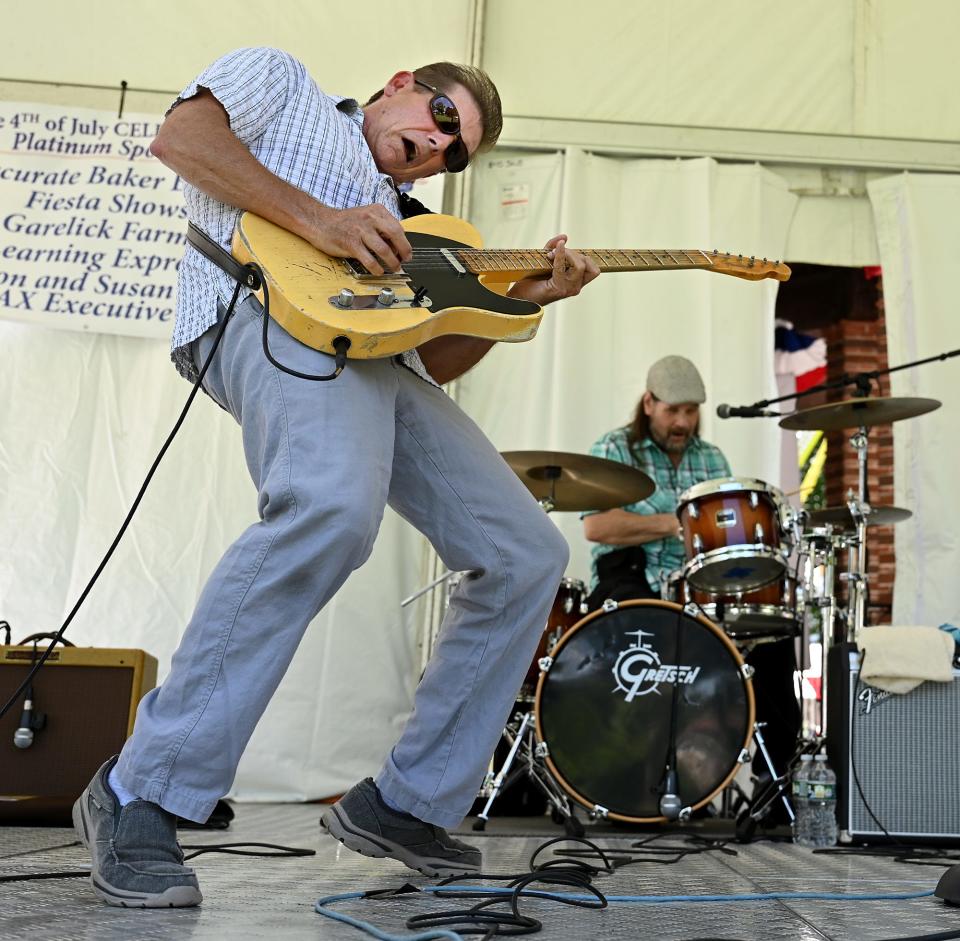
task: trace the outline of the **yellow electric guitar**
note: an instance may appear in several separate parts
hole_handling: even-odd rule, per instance
[[[532,302],[504,296],[511,283],[526,277],[547,274],[553,265],[543,250],[483,250],[477,229],[456,217],[434,214],[418,215],[402,222],[413,250],[413,257],[400,272],[374,277],[354,260],[329,257],[297,236],[252,213],[241,214],[233,239],[233,254],[241,263],[256,262],[265,271],[271,316],[295,338],[317,350],[333,354],[333,339],[345,336],[350,342],[349,358],[384,358],[412,349],[437,336],[456,334],[510,342],[528,341],[536,334],[543,308]],[[725,253],[690,250],[580,250],[606,272],[700,269],[752,280],[768,278],[786,281],[791,270],[782,263]]]

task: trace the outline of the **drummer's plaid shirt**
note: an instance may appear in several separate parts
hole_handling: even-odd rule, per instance
[[[628,435],[629,427],[625,426],[608,432],[590,448],[590,455],[620,462],[640,469],[653,479],[656,489],[649,498],[623,506],[624,510],[642,514],[675,513],[681,493],[696,484],[713,479],[731,476],[730,466],[720,449],[694,436],[684,451],[679,467],[674,466],[669,456],[648,436],[631,449]],[[646,578],[651,589],[657,593],[669,573],[682,566],[685,560],[683,545],[679,538],[670,537],[643,543],[647,561]],[[597,583],[597,561],[602,555],[623,547],[592,543],[592,589]],[[592,514],[584,513],[581,518]]]

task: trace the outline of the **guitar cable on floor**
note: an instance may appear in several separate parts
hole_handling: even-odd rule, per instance
[[[594,878],[640,862],[676,863],[687,855],[715,851],[738,855],[726,842],[693,836],[685,839],[686,846],[658,847],[659,852],[674,854],[672,859],[650,858],[650,844],[669,834],[659,834],[631,844],[643,854],[637,855],[611,847],[604,848],[586,838],[557,837],[541,843],[530,857],[528,872],[516,874],[475,874],[467,884],[451,878],[434,885],[416,886],[408,883],[392,888],[342,893],[317,899],[313,908],[318,914],[360,930],[382,941],[422,941],[445,938],[451,941],[466,941],[464,935],[479,935],[488,940],[500,936],[542,932],[545,923],[520,909],[522,900],[530,899],[595,910],[626,904],[745,903],[755,901],[879,901],[908,900],[931,897],[934,891],[887,893],[772,892],[713,895],[605,895],[593,883]],[[409,894],[435,895],[440,899],[475,901],[471,907],[440,910],[409,916],[404,924],[416,934],[392,934],[362,919],[333,910],[333,904],[361,899],[386,900]],[[287,847],[269,843],[230,843],[202,845],[184,845],[182,849],[195,851],[184,856],[185,861],[210,851],[265,858],[315,856],[316,850]],[[89,877],[89,870],[0,876],[0,883]],[[960,929],[935,933],[894,938],[883,941],[947,941],[960,938]],[[559,856],[538,864],[538,856],[550,846],[566,842],[581,844],[588,849],[553,851]],[[530,888],[535,884],[582,890],[565,892]],[[733,938],[687,938],[687,941],[740,941]],[[483,881],[500,881],[509,883],[505,887],[476,884]],[[591,855],[596,864],[586,861]]]
[[[934,895],[933,891],[893,893],[841,893],[795,892],[747,893],[725,895],[604,895],[591,883],[594,877],[634,863],[652,861],[643,857],[623,858],[619,850],[603,849],[586,839],[559,837],[540,845],[531,858],[529,873],[511,876],[476,874],[468,884],[449,879],[437,885],[417,886],[408,884],[392,889],[345,893],[318,899],[314,908],[318,914],[356,928],[382,941],[422,941],[444,938],[454,941],[466,941],[464,935],[482,934],[483,940],[502,935],[534,934],[544,929],[543,922],[520,910],[521,899],[535,899],[594,909],[606,908],[611,904],[745,903],[755,901],[821,900],[826,901],[887,901],[926,898]],[[405,924],[408,929],[428,929],[414,934],[391,934],[366,921],[331,909],[336,903],[360,899],[381,900],[414,893],[434,894],[439,898],[472,899],[480,900],[470,909],[442,910],[409,917]],[[572,865],[556,858],[538,866],[535,859],[549,845],[566,841],[585,844],[600,862],[602,869],[590,865],[583,860],[588,851],[578,851]],[[959,930],[887,939],[883,941],[946,941],[960,938]],[[529,888],[535,882],[583,888],[585,893],[555,892]],[[712,848],[737,855],[724,841],[700,841],[715,843]],[[509,881],[508,887],[492,887],[475,884],[479,881]],[[712,937],[691,939],[687,941],[739,941]],[[509,910],[497,913],[488,910],[497,904],[509,906]],[[665,851],[685,854],[685,847],[662,847]],[[662,834],[633,845],[641,849]],[[675,863],[680,857],[656,861]],[[698,846],[693,851],[702,852],[706,847]]]

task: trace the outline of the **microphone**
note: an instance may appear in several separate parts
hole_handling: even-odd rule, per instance
[[[35,732],[43,729],[47,723],[45,714],[34,710],[32,684],[27,687],[25,694],[24,702],[19,725],[14,734],[14,746],[20,749],[27,749],[34,743]]]
[[[719,418],[724,419],[735,417],[749,418],[756,417],[779,417],[781,413],[752,406],[737,407],[725,403],[717,406],[716,412]]]
[[[683,807],[682,801],[677,793],[677,773],[672,767],[667,770],[664,791],[659,803],[660,812],[669,822],[679,818]]]
[[[32,710],[33,712],[32,696],[32,692],[28,690],[24,703],[19,726],[16,730],[14,736],[14,743],[17,748],[24,749],[28,748],[32,745],[34,738]]]

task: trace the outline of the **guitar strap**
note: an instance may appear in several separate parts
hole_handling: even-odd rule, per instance
[[[198,251],[228,274],[232,278],[252,290],[256,290],[260,288],[262,282],[259,274],[252,266],[242,264],[192,222],[188,222],[187,240]]]

